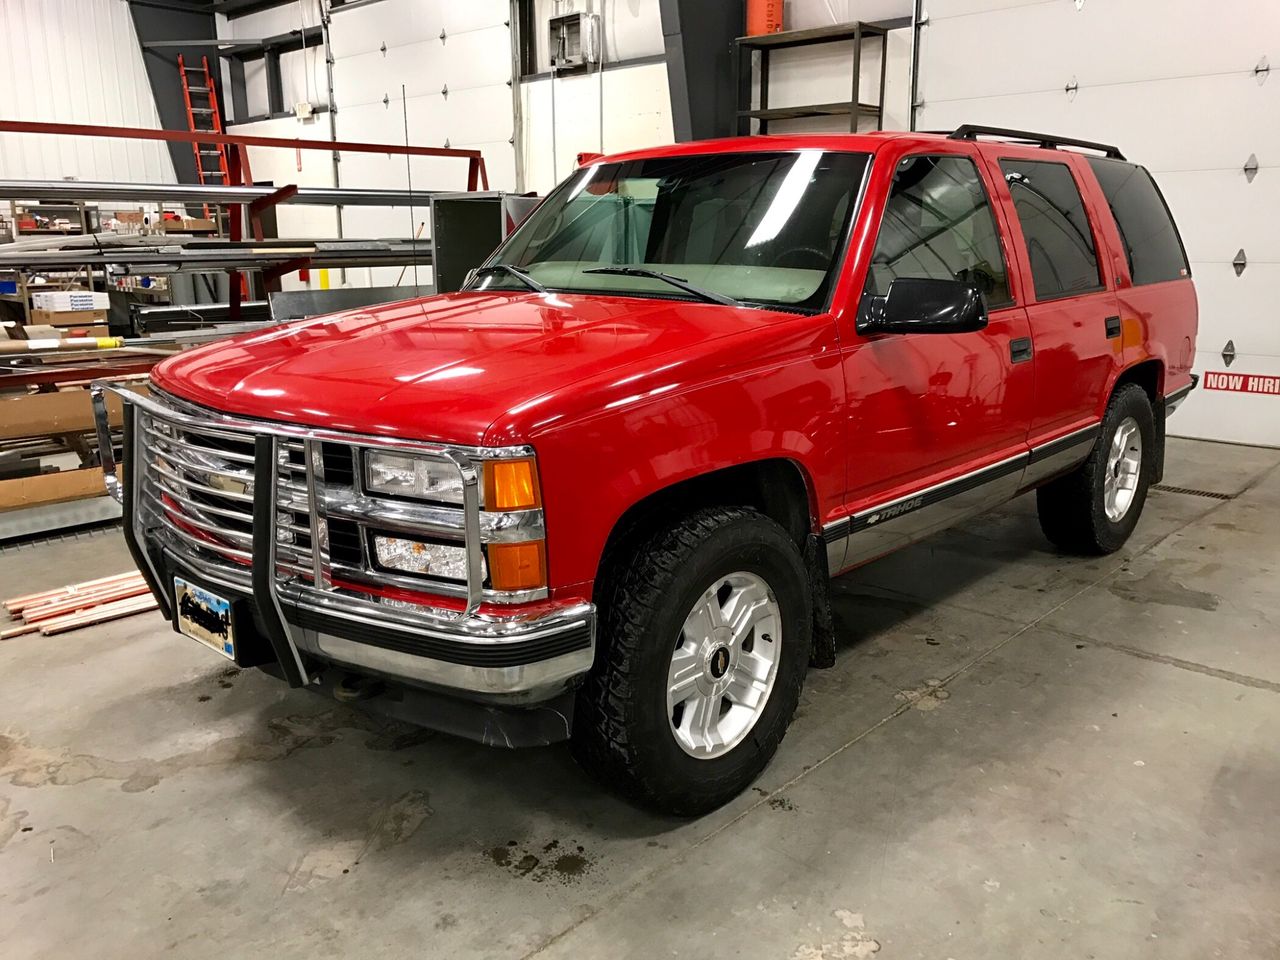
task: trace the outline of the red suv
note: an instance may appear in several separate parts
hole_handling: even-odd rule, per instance
[[[1108,145],[967,126],[952,133],[766,137],[692,143],[591,160],[555,189],[459,292],[312,319],[183,353],[156,367],[149,398],[126,394],[124,525],[135,559],[176,628],[237,662],[410,721],[509,746],[569,739],[582,763],[608,784],[649,805],[682,815],[707,811],[736,795],[765,767],[790,723],[807,669],[834,659],[826,579],[1035,488],[1043,532],[1064,551],[1114,552],[1131,533],[1163,465],[1165,417],[1190,392],[1198,310],[1182,244],[1152,176]]]

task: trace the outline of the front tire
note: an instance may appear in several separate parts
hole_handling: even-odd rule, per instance
[[[1132,533],[1140,517],[1156,465],[1154,416],[1148,394],[1137,384],[1125,384],[1112,395],[1101,425],[1099,436],[1087,460],[1071,472],[1037,489],[1037,506],[1041,528],[1048,539],[1065,552],[1087,554],[1109,554],[1120,549]]]
[[[712,508],[697,512],[649,538],[627,557],[620,557],[603,591],[597,664],[579,694],[571,746],[579,762],[602,783],[651,809],[682,816],[696,816],[717,808],[743,791],[769,763],[794,714],[810,655],[812,619],[807,573],[797,544],[777,522],[746,508]]]

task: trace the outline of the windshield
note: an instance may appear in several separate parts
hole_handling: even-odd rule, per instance
[[[657,158],[584,167],[554,191],[488,262],[516,267],[526,278],[502,269],[484,271],[471,289],[535,290],[529,279],[551,291],[740,301],[747,304],[822,310],[841,257],[869,155],[803,150],[797,152],[720,154]],[[629,274],[599,268],[634,267]]]

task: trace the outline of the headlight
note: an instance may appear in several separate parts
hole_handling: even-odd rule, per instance
[[[366,457],[365,487],[372,493],[457,504],[463,504],[463,479],[457,467],[448,462],[402,454],[373,451],[367,451]]]
[[[460,581],[465,581],[467,577],[467,552],[464,547],[426,542],[412,539],[374,534],[372,538],[376,560],[379,566],[388,570]]]

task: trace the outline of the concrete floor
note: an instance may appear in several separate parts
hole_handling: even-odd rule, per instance
[[[251,957],[656,957],[867,958],[1277,958],[1280,941],[1280,452],[1172,440],[1166,483],[1239,495],[1231,501],[1155,491],[1128,550],[1090,561],[1055,555],[1040,536],[1030,498],[836,581],[843,644],[835,669],[810,673],[798,717],[775,762],[747,796],[691,824],[655,818],[613,799],[578,772],[563,747],[509,753],[369,720],[251,671],[239,674],[150,615],[55,638],[24,637],[0,645],[0,948],[6,957]],[[113,532],[0,552],[0,596],[127,568],[119,537]]]

